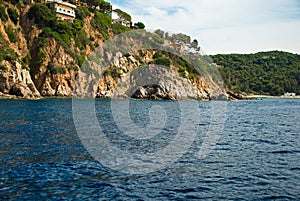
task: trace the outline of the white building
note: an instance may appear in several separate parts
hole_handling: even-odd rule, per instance
[[[296,93],[290,93],[288,92],[284,94],[284,96],[295,97],[296,95]]]
[[[63,20],[72,21],[76,18],[75,10],[77,6],[73,4],[59,0],[23,0],[25,3],[30,4],[31,4],[35,2],[45,3],[49,3],[51,7],[59,18]]]
[[[111,17],[112,21],[112,23],[119,23],[123,25],[124,26],[130,27],[131,26],[131,22],[127,20],[126,20],[122,17],[117,12],[112,10],[110,13],[106,13]]]
[[[76,17],[75,10],[77,7],[76,5],[62,1],[63,0],[46,0],[46,3],[49,3],[53,9],[56,13],[57,17],[61,18],[63,20],[69,21],[73,21]]]

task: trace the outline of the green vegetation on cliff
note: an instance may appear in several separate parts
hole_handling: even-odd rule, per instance
[[[92,27],[100,33],[103,40],[109,39],[111,36],[111,32],[114,34],[120,34],[131,29],[119,23],[113,23],[109,15],[104,13],[111,8],[110,4],[102,0],[100,1],[85,1],[89,6],[81,6],[76,9],[76,19],[72,23],[64,21],[58,20],[55,14],[49,7],[49,5],[42,3],[36,3],[32,6],[27,14],[28,18],[33,21],[37,24],[39,28],[43,30],[39,36],[36,40],[38,48],[44,47],[47,43],[47,39],[54,38],[58,43],[64,47],[65,51],[71,55],[76,60],[78,65],[80,66],[84,60],[86,55],[84,54],[87,44],[93,49],[100,44],[93,44],[95,36],[87,36],[86,30],[84,30],[85,20],[88,17],[92,17],[91,23]],[[127,17],[125,18],[131,19],[130,15],[120,10],[117,10],[123,15]],[[75,47],[72,47],[71,40],[72,38],[75,42]],[[100,11],[95,9],[97,6],[100,7]],[[42,63],[37,60],[37,65],[40,65]],[[37,52],[42,53],[41,50]],[[42,58],[40,55],[38,58]]]
[[[282,95],[286,92],[292,92],[300,94],[300,55],[278,51],[274,51],[270,52],[262,52],[254,54],[234,54],[224,55],[220,54],[212,56],[211,57],[218,66],[220,72],[228,89],[236,93],[240,93],[242,92],[258,94],[278,95]]]
[[[6,22],[8,19],[8,15],[6,14],[5,7],[2,5],[0,5],[0,19],[4,22]]]
[[[0,61],[6,60],[9,61],[13,61],[18,59],[18,56],[16,52],[10,48],[9,47],[9,42],[5,40],[2,34],[0,32]],[[7,68],[2,68],[2,70],[4,70]]]

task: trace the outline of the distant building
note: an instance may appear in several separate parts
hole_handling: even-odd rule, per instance
[[[58,17],[63,20],[69,21],[73,21],[75,18],[76,17],[75,10],[77,6],[73,4],[59,0],[22,0],[25,2],[23,3],[32,4],[35,2],[45,3],[49,3],[51,8],[56,12],[57,17]]]
[[[112,11],[107,14],[111,17],[112,20],[116,20],[120,18],[119,14],[115,11],[112,10]]]
[[[62,1],[63,0],[46,0],[46,3],[49,3],[51,8],[56,12],[57,17],[58,17],[63,20],[69,21],[73,21],[76,17],[75,10],[77,7],[76,5]]]
[[[111,12],[107,13],[111,18],[112,19],[112,23],[119,23],[123,25],[124,26],[131,27],[131,22],[127,20],[126,20],[119,15],[119,13],[116,13],[118,12],[112,10]]]
[[[290,93],[288,92],[284,94],[284,96],[293,97],[297,96],[296,95],[296,93]]]

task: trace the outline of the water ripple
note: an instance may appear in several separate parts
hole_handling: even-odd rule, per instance
[[[271,100],[230,102],[227,110],[225,127],[222,136],[207,158],[199,160],[196,154],[200,149],[205,136],[205,131],[210,127],[210,102],[199,102],[199,107],[203,115],[198,125],[199,131],[194,143],[186,154],[181,157],[176,163],[160,171],[144,175],[127,175],[109,169],[93,159],[83,146],[76,132],[72,118],[72,105],[70,99],[45,99],[36,101],[16,100],[0,100],[0,154],[1,158],[0,169],[0,200],[299,200],[300,196],[300,149],[300,127],[299,123],[300,100],[287,100],[277,99]],[[135,141],[124,135],[114,123],[110,114],[110,100],[97,100],[96,104],[98,120],[108,137],[118,146],[133,152],[151,152],[166,145],[174,136],[178,130],[178,124],[180,118],[176,102],[133,101],[130,105],[134,108],[131,114],[133,120],[137,125],[144,126],[149,122],[148,112],[152,104],[160,104],[170,114],[165,127],[160,134],[149,140]]]

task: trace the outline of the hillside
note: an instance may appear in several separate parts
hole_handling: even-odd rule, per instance
[[[261,52],[254,54],[232,54],[224,55],[220,54],[212,56],[211,57],[218,66],[218,68],[224,80],[226,86],[228,90],[231,90],[236,93],[258,94],[271,95],[277,96],[282,95],[286,92],[292,92],[300,95],[300,55],[278,51],[272,51],[270,52]]]
[[[144,29],[145,25],[141,22],[133,23],[130,15],[119,9],[113,9],[109,3],[104,1],[71,1],[38,0],[33,2],[29,0],[12,0],[8,1],[0,1],[0,96],[27,98],[48,97],[54,96],[63,97],[73,97],[76,85],[82,87],[76,91],[83,94],[84,86],[77,83],[79,79],[88,85],[92,80],[86,77],[83,71],[91,68],[83,64],[96,48],[100,51],[104,51],[104,43],[118,35],[127,31]],[[129,97],[153,99],[208,99],[216,93],[224,93],[219,85],[211,77],[202,75],[188,62],[164,51],[146,49],[141,51],[107,54],[95,59],[103,62],[105,58],[109,57],[111,61],[107,61],[106,71],[98,73],[96,77],[100,78],[92,88],[91,96],[104,97],[118,97],[124,95],[116,93],[118,84],[133,71],[141,66],[157,64],[167,66],[167,72],[161,70],[172,83],[168,82],[168,86],[163,84],[144,86],[138,90],[143,91],[143,96],[134,95],[134,91]],[[176,34],[170,35],[158,30],[149,37],[161,46],[165,45],[169,48],[184,50],[184,46],[199,52],[198,42],[183,34]],[[129,36],[123,40],[133,42],[133,46],[142,42],[139,38],[134,39]],[[127,89],[122,89],[120,93],[124,93]],[[197,63],[203,62],[198,59]]]

